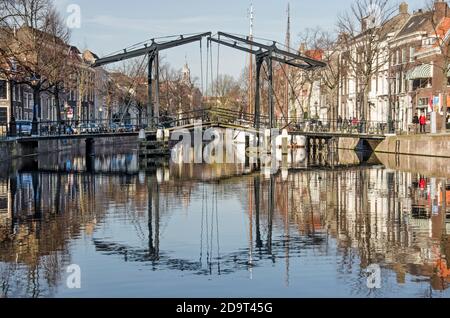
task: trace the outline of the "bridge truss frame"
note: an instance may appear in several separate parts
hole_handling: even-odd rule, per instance
[[[148,96],[147,111],[148,123],[151,128],[155,128],[159,124],[160,112],[160,95],[159,56],[159,52],[169,49],[197,42],[201,42],[203,38],[211,37],[211,31],[190,36],[180,35],[177,39],[161,43],[156,42],[153,38],[149,46],[148,42],[144,44],[144,48],[141,48],[129,51],[125,50],[121,53],[102,58],[96,60],[92,67],[98,67],[138,57],[143,56],[147,56],[148,60],[148,75],[147,79],[148,87]],[[155,92],[153,92],[153,81],[155,81]],[[153,70],[155,70],[155,74],[153,74]]]
[[[222,32],[219,32],[216,37],[210,36],[209,41],[248,53],[256,56],[256,81],[255,96],[255,108],[254,128],[259,129],[261,124],[260,120],[261,114],[261,98],[260,94],[261,80],[261,70],[264,62],[266,63],[268,71],[269,90],[268,95],[269,105],[269,121],[271,129],[275,127],[274,100],[273,77],[273,63],[274,61],[307,71],[325,67],[326,63],[298,54],[294,53],[278,48],[275,41],[270,45],[265,44],[252,40],[248,37],[244,37]]]
[[[326,63],[295,53],[278,48],[276,41],[269,45],[261,43],[247,37],[235,35],[223,32],[218,32],[214,37],[210,31],[189,36],[181,35],[176,39],[162,43],[159,43],[153,39],[142,48],[127,51],[126,49],[121,53],[116,54],[98,59],[93,63],[92,67],[98,67],[142,56],[147,56],[148,60],[148,93],[147,116],[150,128],[155,128],[159,123],[160,113],[160,104],[159,91],[160,87],[159,70],[159,54],[161,51],[196,42],[201,42],[206,37],[209,45],[213,42],[221,45],[252,54],[256,57],[256,76],[255,99],[254,128],[260,129],[261,125],[261,72],[263,64],[266,63],[268,71],[269,90],[268,95],[269,122],[271,128],[275,127],[274,100],[273,75],[273,62],[276,62],[307,71],[311,71],[316,69],[325,67]],[[153,92],[153,81],[156,81],[155,92]]]

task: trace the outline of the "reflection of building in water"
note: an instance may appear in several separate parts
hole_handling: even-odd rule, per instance
[[[92,157],[86,157],[85,154],[61,153],[57,153],[46,156],[45,160],[39,160],[39,171],[57,171],[76,172],[87,171],[99,173],[111,173],[115,172],[130,173],[138,173],[138,165],[137,154],[133,151],[130,150],[122,152],[118,151],[113,155],[106,153],[100,152]]]
[[[445,289],[449,280],[446,255],[450,257],[450,243],[442,216],[445,193],[442,182],[427,179],[425,183],[411,174],[370,167],[296,169],[291,171],[286,179],[281,173],[267,176],[260,172],[254,172],[245,177],[236,176],[243,172],[244,166],[228,165],[199,165],[191,164],[160,167],[154,173],[144,172],[134,175],[79,172],[67,173],[22,173],[13,178],[0,180],[0,199],[0,203],[0,270],[1,292],[10,296],[51,296],[62,278],[64,267],[70,263],[71,253],[69,242],[91,236],[99,223],[105,222],[108,213],[122,213],[121,217],[131,219],[146,247],[127,246],[113,241],[93,240],[97,253],[119,254],[129,261],[159,262],[161,268],[202,272],[204,260],[180,260],[160,248],[162,229],[169,226],[171,213],[180,207],[193,208],[193,202],[198,213],[198,199],[205,202],[205,219],[202,205],[202,239],[219,245],[220,225],[217,205],[228,200],[237,200],[248,214],[249,233],[248,244],[234,253],[209,258],[206,264],[221,263],[218,271],[249,270],[260,261],[284,259],[286,263],[286,272],[289,273],[289,259],[297,256],[311,246],[320,251],[326,251],[332,239],[338,243],[339,271],[345,272],[351,267],[365,269],[372,263],[381,264],[395,272],[399,283],[405,282],[406,274],[431,278],[433,289]],[[417,206],[422,207],[427,213],[415,213]]]
[[[443,183],[437,183],[431,187],[434,199],[420,193],[416,198],[414,188],[415,181],[411,174],[380,169],[369,169],[360,167],[345,171],[316,171],[290,174],[288,182],[282,182],[281,178],[276,178],[275,195],[275,222],[281,225],[296,224],[299,232],[304,235],[311,235],[327,233],[336,239],[345,258],[357,251],[362,270],[373,264],[382,264],[396,272],[398,283],[405,283],[407,273],[417,276],[430,277],[433,288],[439,290],[447,287],[450,280],[450,272],[440,269],[450,263],[450,252],[449,237],[446,232],[443,201],[438,198],[444,196]],[[419,205],[427,211],[426,218],[416,212],[415,207]],[[262,213],[267,214],[267,195],[262,198]],[[342,264],[351,264],[352,259],[344,259]],[[446,213],[450,211],[448,204]],[[442,271],[445,275],[438,274]]]
[[[147,186],[135,176],[120,175],[112,176],[96,176],[88,174],[42,173],[24,173],[0,182],[1,197],[6,197],[10,215],[4,218],[5,213],[1,209],[0,216],[0,287],[0,294],[12,297],[41,297],[53,295],[63,276],[65,266],[70,265],[70,253],[69,242],[75,239],[91,236],[97,224],[101,223],[110,207],[125,206],[139,217],[146,217]]]
[[[0,178],[0,224],[4,224],[8,221],[7,220],[11,218],[11,207],[10,202],[11,204],[10,192],[8,191],[9,185],[9,180],[1,180]]]

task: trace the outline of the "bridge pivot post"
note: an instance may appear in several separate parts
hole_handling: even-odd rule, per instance
[[[154,128],[154,121],[153,94],[153,65],[155,56],[153,51],[149,54],[148,73],[148,94],[147,115],[147,124],[149,129]]]
[[[263,58],[259,57],[257,57],[256,62],[256,80],[255,101],[255,112],[254,125],[256,130],[260,130],[260,83],[261,69],[263,61]]]
[[[273,80],[273,76],[272,59],[270,55],[266,57],[268,71],[269,91],[268,100],[269,98],[269,114],[270,128],[275,128],[274,113],[274,99]]]
[[[154,129],[159,122],[159,109],[160,105],[159,96],[159,52],[156,50],[149,53],[148,74],[148,97],[147,114],[147,118],[149,128]],[[155,96],[153,94],[153,66],[155,66],[155,79],[156,83],[155,88]],[[156,101],[153,100],[153,96],[154,97]]]
[[[157,50],[155,53],[155,100],[153,114],[154,118],[153,118],[155,126],[159,124],[160,108],[160,78],[159,73],[160,75],[159,68],[159,53]]]

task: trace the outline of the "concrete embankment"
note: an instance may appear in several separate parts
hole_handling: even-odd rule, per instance
[[[53,153],[83,149],[86,147],[86,141],[83,139],[68,139],[66,140],[43,140],[34,142],[24,143],[17,140],[8,140],[0,141],[0,162],[2,162],[33,155]],[[95,138],[94,143],[95,146],[111,146],[127,144],[128,145],[138,145],[137,137],[133,136],[126,136],[122,137]]]
[[[407,155],[422,156],[433,157],[450,158],[450,134],[438,134],[436,135],[419,135],[397,136],[390,136],[380,143],[376,149],[376,153],[385,153]]]

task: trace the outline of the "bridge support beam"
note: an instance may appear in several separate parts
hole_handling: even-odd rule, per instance
[[[261,69],[263,61],[264,61],[263,58],[258,56],[256,59],[256,81],[255,102],[255,111],[254,126],[256,130],[259,130],[261,125],[260,120],[261,111],[260,106],[260,85]]]
[[[273,79],[273,74],[272,59],[270,55],[266,57],[266,61],[268,70],[268,74],[269,88],[268,96],[269,106],[268,104],[269,110],[269,116],[270,128],[275,128],[274,104],[274,100]]]
[[[147,123],[150,128],[155,128],[159,122],[159,107],[160,103],[159,98],[159,53],[157,50],[149,53],[148,60],[149,58],[148,69],[148,94],[147,117]],[[153,75],[154,75],[156,84],[155,87],[155,94],[153,97]],[[155,69],[155,75],[153,72],[153,66]]]

